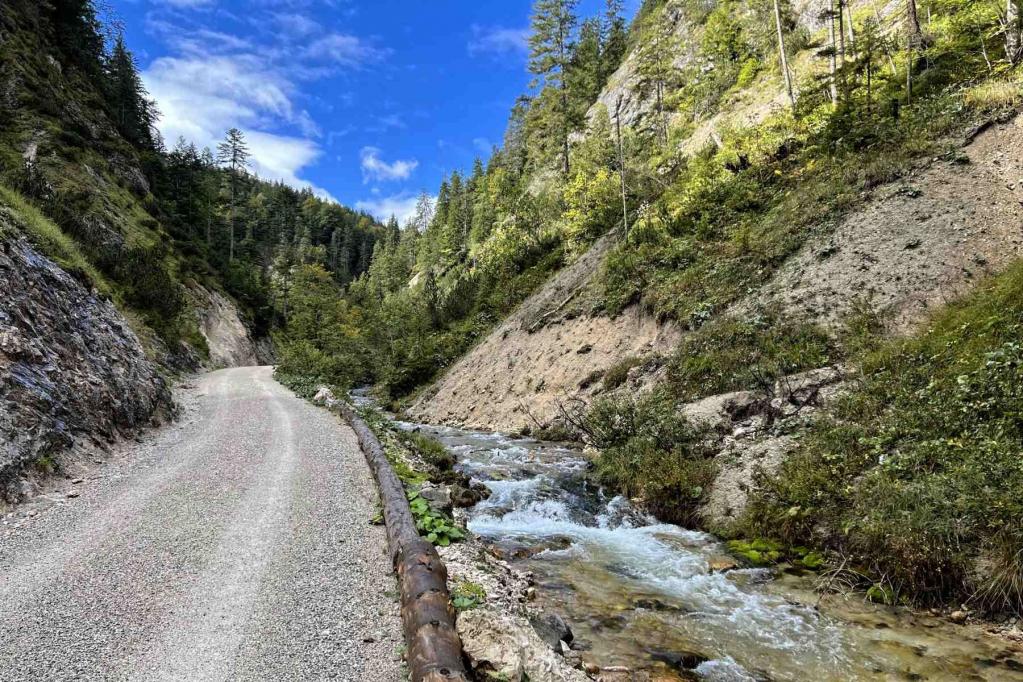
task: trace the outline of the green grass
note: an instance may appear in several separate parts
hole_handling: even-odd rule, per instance
[[[678,399],[688,401],[731,391],[762,388],[780,377],[804,370],[822,367],[834,362],[841,356],[836,344],[825,330],[811,323],[789,319],[773,309],[740,317],[718,319],[685,336],[668,366],[667,384]]]
[[[112,290],[108,282],[83,254],[75,241],[64,233],[49,219],[17,192],[0,183],[0,204],[8,208],[7,216],[12,224],[21,230],[31,243],[44,255],[51,259],[70,273],[84,279],[103,294],[110,295]]]
[[[968,599],[989,608],[1023,612],[1023,468],[1023,298],[1023,262],[935,316],[926,330],[915,338],[884,342],[865,352],[861,362],[862,377],[853,391],[837,401],[826,416],[807,433],[797,451],[755,495],[743,525],[748,534],[771,533],[788,542],[821,541],[861,563],[881,584],[890,585],[896,596],[926,603]]]
[[[602,379],[604,390],[611,390],[620,387],[627,381],[629,371],[634,368],[645,364],[645,359],[637,356],[629,356],[615,364],[604,373]]]

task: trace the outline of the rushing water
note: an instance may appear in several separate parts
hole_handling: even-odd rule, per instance
[[[713,536],[662,523],[636,512],[624,498],[607,496],[583,477],[587,464],[579,451],[563,446],[501,435],[398,423],[404,429],[420,428],[438,438],[456,455],[460,469],[492,490],[492,496],[469,511],[469,528],[533,571],[538,581],[538,598],[543,606],[564,615],[584,648],[584,659],[601,666],[623,665],[635,669],[663,669],[684,653],[700,678],[711,680],[1023,680],[1023,652],[969,627],[956,627],[905,610],[869,606],[858,600],[829,599],[819,608],[806,580],[787,576],[777,579],[767,570],[710,571],[710,562],[723,556],[723,547]]]

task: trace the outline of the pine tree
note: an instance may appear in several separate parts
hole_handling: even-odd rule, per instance
[[[567,73],[570,66],[576,22],[575,10],[578,0],[536,0],[532,18],[532,34],[529,41],[531,50],[529,65],[530,72],[542,79],[546,86],[554,88],[558,93],[556,114],[559,140],[563,157],[563,171],[566,176],[570,173],[569,147],[570,113]]]
[[[218,163],[227,168],[229,174],[230,196],[230,211],[229,226],[230,240],[229,261],[233,263],[235,255],[235,223],[237,207],[239,183],[248,166],[249,150],[245,142],[243,133],[238,128],[232,128],[227,131],[225,140],[218,145]]]
[[[603,85],[602,77],[604,69],[603,60],[602,30],[599,20],[589,19],[582,23],[577,44],[575,45],[569,70],[567,74],[568,89],[571,101],[571,126],[576,129],[584,125],[586,112],[599,95]]]
[[[118,129],[127,140],[138,147],[154,148],[153,128],[157,117],[154,103],[150,100],[143,84],[132,54],[126,47],[123,36],[118,34],[106,68],[106,89],[108,96],[108,105]]]
[[[600,81],[603,88],[615,70],[619,67],[628,47],[628,34],[626,21],[623,14],[623,0],[606,0],[605,12],[602,18],[601,29],[601,36],[602,52],[601,59],[602,69]]]
[[[102,66],[105,49],[100,23],[92,0],[50,0],[49,5],[42,5],[49,9],[49,20],[54,32],[55,43],[64,55],[66,62],[92,77],[99,78],[102,74]]]
[[[667,143],[668,127],[667,114],[664,99],[674,74],[674,56],[679,53],[678,48],[679,39],[669,22],[659,22],[650,27],[650,33],[641,44],[637,54],[641,93],[646,97],[653,96],[658,119],[658,131],[663,143]]]

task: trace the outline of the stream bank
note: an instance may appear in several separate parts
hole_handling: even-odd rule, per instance
[[[609,496],[585,478],[588,461],[577,448],[491,433],[398,422],[399,429],[420,430],[438,440],[456,457],[458,469],[489,489],[492,495],[464,512],[466,526],[518,575],[526,575],[533,584],[531,605],[541,612],[561,615],[573,631],[567,658],[602,680],[685,679],[733,681],[762,680],[1023,680],[1023,651],[1012,643],[989,636],[977,625],[956,626],[937,616],[863,603],[858,597],[819,599],[810,576],[778,575],[772,570],[732,567],[724,546],[714,536],[660,523],[638,511],[625,498]]]

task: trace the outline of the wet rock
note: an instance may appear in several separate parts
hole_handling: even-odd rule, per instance
[[[574,637],[573,632],[562,616],[556,613],[551,612],[530,616],[529,621],[537,635],[553,649],[558,651],[560,642],[571,643]]]
[[[708,566],[711,572],[720,572],[729,571],[738,568],[739,564],[734,558],[721,556],[723,557],[713,557],[708,562]]]
[[[963,624],[968,620],[969,616],[968,612],[961,610],[956,610],[951,613],[949,617],[952,622],[958,624]]]
[[[486,607],[461,613],[457,622],[457,629],[462,641],[463,649],[473,670],[512,680],[543,680],[551,682],[586,682],[587,676],[569,665],[540,638],[526,619]]]
[[[471,483],[469,486],[458,484],[451,487],[451,500],[454,507],[459,508],[470,508],[489,497],[491,493],[487,487],[478,483]]]
[[[709,660],[709,657],[697,653],[689,652],[662,651],[654,650],[649,652],[652,659],[666,664],[673,669],[681,671],[690,670],[694,670],[703,663]]]

